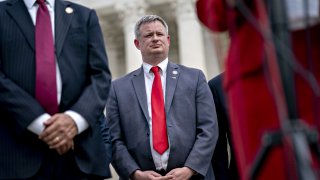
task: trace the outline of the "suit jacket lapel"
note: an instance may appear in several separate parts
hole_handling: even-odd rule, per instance
[[[35,27],[33,23],[29,13],[23,1],[21,0],[17,0],[15,1],[8,1],[7,4],[10,5],[11,5],[8,9],[7,11],[18,25],[25,36],[30,46],[34,51],[35,47]]]
[[[170,109],[172,102],[174,94],[178,80],[179,75],[180,74],[179,69],[179,68],[176,64],[169,62],[168,65],[167,69],[166,82],[166,91],[165,108],[167,117],[168,117],[168,113]]]
[[[145,86],[145,82],[144,78],[143,67],[142,67],[134,72],[133,73],[134,78],[133,76],[132,80],[133,86],[137,97],[141,108],[142,108],[144,115],[147,121],[149,119],[149,115],[148,111],[147,100]]]
[[[58,60],[58,58],[61,52],[65,38],[69,29],[74,12],[67,13],[65,9],[69,7],[69,3],[68,2],[64,2],[60,0],[56,0],[55,3],[55,40],[56,56]]]

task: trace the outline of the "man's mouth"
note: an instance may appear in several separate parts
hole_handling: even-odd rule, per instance
[[[162,45],[151,45],[151,48],[155,48],[153,49],[158,48]]]

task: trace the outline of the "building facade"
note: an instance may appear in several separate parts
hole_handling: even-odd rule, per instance
[[[178,63],[191,67],[199,68],[203,71],[208,79],[220,73],[222,68],[219,53],[215,49],[213,45],[213,35],[201,26],[198,20],[195,9],[195,0],[109,0],[70,0],[86,6],[95,9],[98,14],[104,35],[109,61],[111,71],[114,78],[117,78],[141,66],[142,61],[140,53],[134,45],[134,26],[137,20],[142,16],[146,14],[155,14],[163,17],[168,24],[169,28],[169,32],[171,39],[171,45],[169,55],[169,60]]]

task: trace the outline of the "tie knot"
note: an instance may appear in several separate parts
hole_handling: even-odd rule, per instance
[[[46,0],[37,0],[35,1],[39,4],[44,4]]]
[[[157,66],[153,66],[151,69],[151,70],[154,74],[158,74],[159,70],[159,67]]]

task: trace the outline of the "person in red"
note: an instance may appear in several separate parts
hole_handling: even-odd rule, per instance
[[[198,16],[201,22],[211,30],[217,32],[228,31],[230,35],[230,47],[226,58],[224,84],[225,91],[228,98],[229,111],[230,115],[233,143],[235,149],[237,163],[240,173],[241,179],[249,179],[252,167],[262,143],[262,137],[265,133],[279,130],[281,126],[283,111],[279,109],[277,97],[283,97],[283,91],[273,91],[272,86],[274,82],[271,76],[265,76],[280,73],[275,65],[273,69],[266,65],[273,60],[275,60],[275,53],[266,40],[257,26],[264,27],[268,27],[267,10],[261,0],[241,0],[244,6],[248,9],[251,16],[259,24],[254,24],[247,19],[235,5],[235,1],[229,0],[198,0],[196,5]],[[290,33],[292,45],[292,51],[295,57],[292,61],[295,67],[293,76],[296,95],[297,113],[299,118],[308,124],[319,129],[320,116],[319,112],[320,103],[320,99],[311,88],[310,81],[301,71],[308,72],[311,77],[315,77],[315,81],[313,85],[318,86],[320,81],[320,24],[318,23],[319,15],[319,1],[313,1],[308,6],[309,8],[316,7],[315,13],[310,13],[311,21],[303,26],[298,25],[299,15],[296,7],[287,4],[288,8],[288,18],[295,23],[290,24]],[[287,179],[292,178],[290,171],[295,164],[287,149],[282,146],[277,147],[273,147],[264,163],[261,171],[258,176],[258,179]],[[297,67],[301,68],[297,74]],[[292,2],[294,6],[296,2]]]

